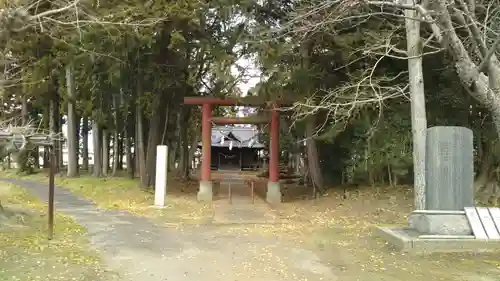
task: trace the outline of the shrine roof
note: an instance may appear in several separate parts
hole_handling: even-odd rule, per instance
[[[260,132],[254,127],[248,127],[226,126],[216,126],[212,128],[211,145],[213,147],[229,147],[231,142],[233,147],[248,147],[258,149],[265,148],[265,145],[260,142],[259,138]],[[201,147],[201,142],[199,144]]]

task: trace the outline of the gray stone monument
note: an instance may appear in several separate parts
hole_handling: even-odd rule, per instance
[[[474,173],[473,168],[473,132],[467,128],[450,126],[438,126],[427,129],[426,158],[426,188],[425,192],[426,206],[425,210],[415,210],[409,215],[409,227],[379,227],[377,234],[382,237],[400,249],[408,251],[479,251],[495,249],[500,249],[500,240],[488,243],[475,237],[463,207],[474,207],[473,188]]]
[[[427,212],[418,209],[409,216],[409,226],[420,233],[428,235],[471,235],[472,231],[464,212],[464,207],[470,207],[474,205],[473,196],[473,181],[474,177],[473,164],[473,134],[471,130],[465,127],[447,126],[438,126],[427,129],[426,154],[426,186],[425,195]]]
[[[427,129],[426,158],[426,190],[425,197],[427,210],[440,210],[463,211],[465,207],[469,207],[474,205],[473,194],[473,183],[474,179],[473,160],[473,134],[471,130],[465,127],[447,126],[438,126]]]

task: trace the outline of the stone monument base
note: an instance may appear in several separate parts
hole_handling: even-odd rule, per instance
[[[477,239],[473,236],[461,236],[459,235],[448,238],[430,238],[423,235],[414,229],[401,227],[400,228],[394,227],[378,227],[376,231],[375,235],[382,238],[392,245],[398,250],[406,252],[416,253],[449,252],[485,252],[500,251],[500,240],[487,240]]]
[[[409,215],[409,227],[377,227],[376,235],[384,239],[398,249],[403,251],[420,253],[439,252],[477,252],[496,251],[500,250],[500,240],[482,239],[477,239],[474,235],[468,219],[464,211],[422,210],[418,210]]]
[[[418,210],[412,212],[409,217],[409,227],[423,234],[436,235],[473,235],[472,229],[466,216],[465,211],[424,211],[426,210],[418,211]]]

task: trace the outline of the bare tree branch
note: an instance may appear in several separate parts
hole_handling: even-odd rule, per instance
[[[17,151],[24,149],[29,141],[35,145],[52,145],[56,141],[60,141],[64,140],[62,133],[54,133],[47,130],[42,129],[40,126],[36,126],[33,121],[27,122],[29,123],[23,126],[17,125],[20,124],[19,118],[13,118],[9,119],[0,121],[0,141],[13,143],[13,148]]]
[[[81,0],[77,0],[75,1],[67,4],[67,5],[60,8],[46,11],[29,17],[31,21],[32,20],[35,20],[46,17],[56,14],[64,12],[72,8],[75,8],[76,6]]]
[[[499,36],[487,52],[480,65],[479,66],[479,72],[485,72],[491,61],[492,56],[493,56],[497,49],[500,44],[500,38]]]

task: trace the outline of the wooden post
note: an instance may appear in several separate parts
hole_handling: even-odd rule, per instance
[[[256,203],[255,202],[255,181],[253,180],[251,180],[250,184],[251,190],[252,204]]]
[[[48,214],[48,239],[51,240],[53,239],[54,229],[54,198],[55,186],[55,182],[56,158],[56,153],[54,145],[50,146],[50,158],[49,181],[49,191]]]

